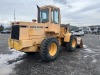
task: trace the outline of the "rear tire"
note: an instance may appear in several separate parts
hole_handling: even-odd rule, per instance
[[[43,61],[48,61],[49,62],[55,60],[57,58],[59,51],[59,44],[57,39],[53,37],[48,37],[50,38],[46,38],[45,41],[44,39],[40,46],[40,55]]]
[[[70,42],[66,43],[66,49],[68,52],[72,52],[75,51],[77,43],[76,37],[72,35],[70,38]]]

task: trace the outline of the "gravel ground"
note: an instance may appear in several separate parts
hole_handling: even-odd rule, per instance
[[[0,34],[0,54],[6,54],[10,52],[8,49],[8,39],[10,36],[10,34]]]
[[[80,49],[76,49],[76,51],[74,52],[67,52],[66,49],[62,48],[61,47],[61,51],[60,51],[58,59],[54,60],[56,61],[50,62],[45,62],[41,61],[40,56],[39,58],[38,54],[32,56],[28,56],[25,54],[21,52],[13,50],[8,49],[7,40],[7,39],[9,36],[9,34],[0,34],[0,62],[1,60],[0,65],[0,75],[100,75],[100,35],[94,35],[90,34],[83,36],[82,35],[84,46],[84,48]]]

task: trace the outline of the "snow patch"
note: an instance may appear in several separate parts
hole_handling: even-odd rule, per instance
[[[93,61],[92,59],[92,63],[96,63],[97,61],[95,57],[95,56],[99,54],[94,54],[92,57]]]
[[[88,47],[87,45],[83,45],[85,51],[87,51],[89,53],[96,53],[94,51],[89,48]]]
[[[87,48],[87,45],[83,45],[84,48]]]
[[[2,64],[0,67],[0,75],[9,75],[10,73],[14,73],[14,70],[13,70],[16,64],[19,64],[23,61],[21,60],[19,61],[18,61],[12,64],[9,64],[5,63],[7,64]]]
[[[90,49],[91,48],[86,48],[85,50],[89,53],[96,53],[96,52]]]
[[[89,46],[84,45],[82,46],[86,49],[83,49],[89,53],[95,53],[97,52],[93,51],[94,50],[87,47]],[[93,55],[92,56],[92,60],[93,58],[92,63],[96,63],[98,61],[95,59],[95,55],[98,55],[97,54]],[[90,55],[87,55],[83,57],[85,57],[85,58],[89,56]]]
[[[88,48],[84,50],[87,50],[85,51],[92,52],[92,50]]]
[[[8,62],[6,61],[13,60],[14,60],[18,58],[24,54],[25,53],[21,52],[15,50],[11,50],[12,52],[12,54],[0,54],[0,64],[6,64]]]
[[[95,58],[91,61],[94,63],[98,62],[97,61]]]
[[[13,72],[15,72],[13,70],[16,64],[18,64],[22,62],[22,60],[20,60],[11,64],[8,63],[8,61],[12,60],[16,60],[17,58],[21,58],[22,54],[23,55],[25,54],[22,52],[17,51],[13,49],[9,51],[12,51],[12,54],[0,54],[0,75],[8,75]]]
[[[87,56],[83,56],[86,58],[90,55],[85,55]]]

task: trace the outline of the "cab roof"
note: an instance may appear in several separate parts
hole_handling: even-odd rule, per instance
[[[59,9],[59,8],[53,5],[46,5],[44,6],[39,7],[42,9],[45,8],[54,8]]]

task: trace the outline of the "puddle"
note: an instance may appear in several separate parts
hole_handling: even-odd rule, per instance
[[[13,70],[16,64],[18,64],[22,62],[22,60],[17,61],[11,64],[8,63],[8,61],[15,60],[19,58],[21,58],[22,54],[23,55],[25,54],[22,52],[17,51],[13,49],[12,51],[11,49],[12,53],[13,54],[0,54],[0,75],[9,75],[10,73],[14,73],[14,70]]]

